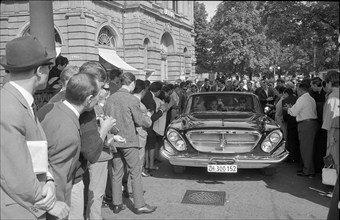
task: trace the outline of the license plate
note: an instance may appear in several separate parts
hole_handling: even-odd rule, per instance
[[[208,172],[223,173],[237,173],[237,165],[220,165],[212,164],[208,164],[207,169]]]

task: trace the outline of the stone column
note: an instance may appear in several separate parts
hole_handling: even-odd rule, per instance
[[[184,1],[179,1],[177,2],[178,6],[178,13],[180,14],[184,14],[183,9],[183,7]]]
[[[50,49],[55,51],[55,36],[54,31],[53,8],[53,2],[51,1],[42,1],[30,0],[29,2],[30,14],[30,34],[38,38],[42,45]]]

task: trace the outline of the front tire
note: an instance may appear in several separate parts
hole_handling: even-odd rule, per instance
[[[262,170],[261,168],[261,173],[266,176],[273,176],[276,172],[277,171],[276,168],[263,168]]]
[[[186,167],[184,166],[172,165],[172,169],[174,173],[179,174],[181,174],[185,172],[186,171]]]

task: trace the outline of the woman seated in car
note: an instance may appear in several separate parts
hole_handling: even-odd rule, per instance
[[[219,111],[219,106],[218,101],[215,97],[213,98],[207,99],[209,100],[207,104],[208,104],[208,111]]]

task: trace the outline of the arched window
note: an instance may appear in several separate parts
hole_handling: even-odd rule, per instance
[[[111,47],[115,47],[116,45],[116,43],[115,38],[113,34],[107,27],[103,27],[100,31],[98,35],[97,42],[99,45]]]

